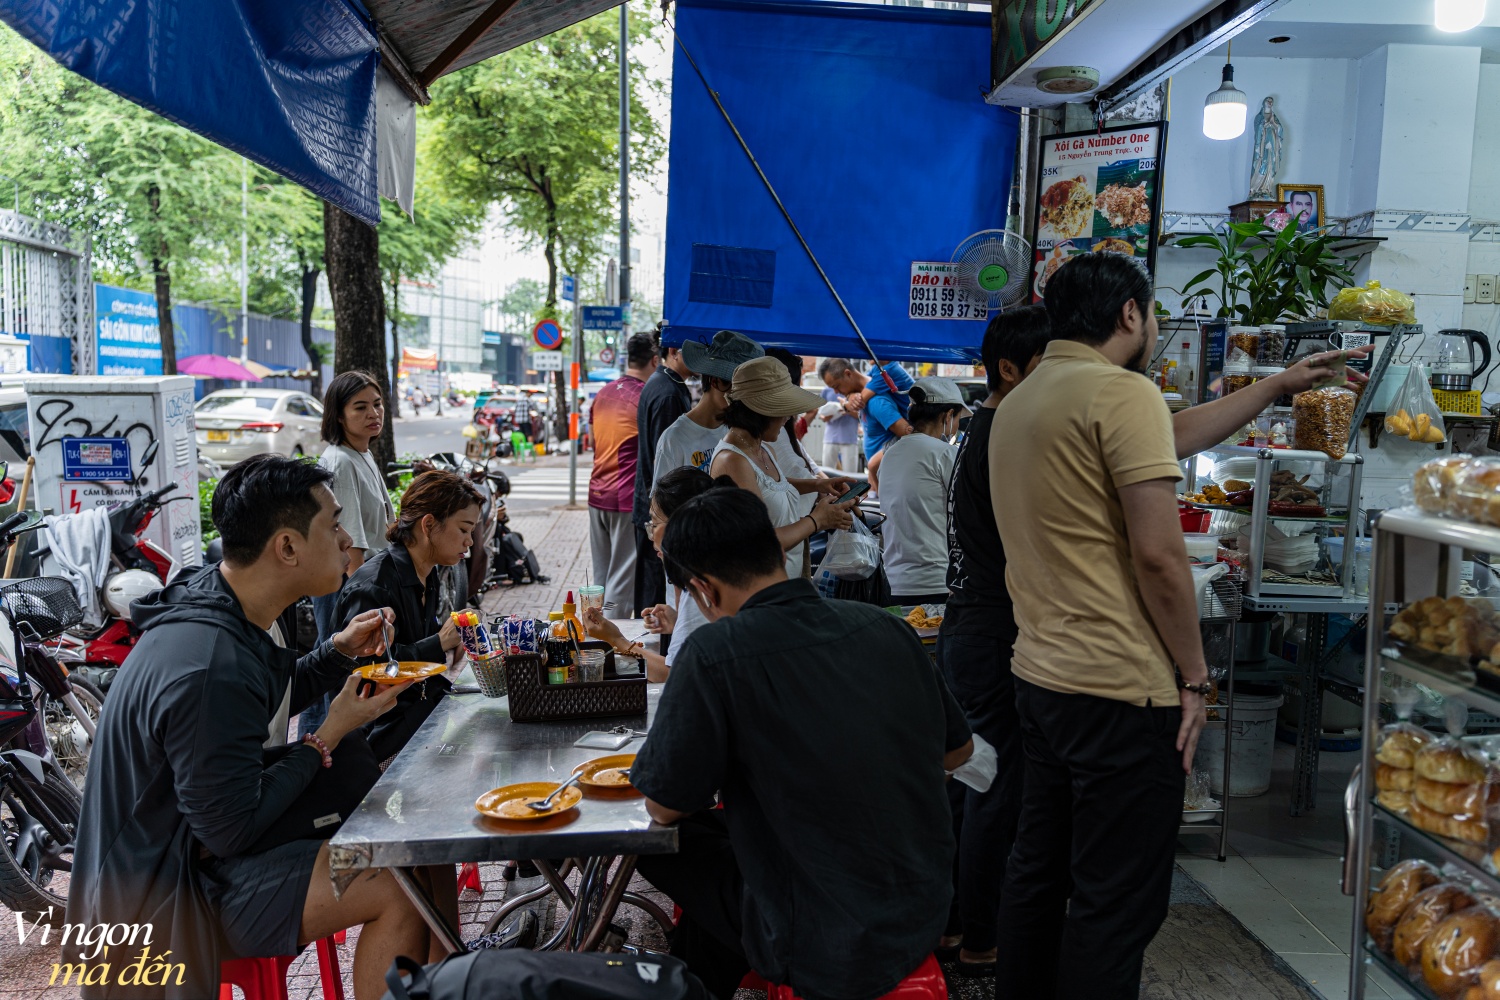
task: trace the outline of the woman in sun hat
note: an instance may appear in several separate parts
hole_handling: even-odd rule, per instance
[[[790,384],[784,364],[774,358],[762,357],[745,362],[735,370],[723,423],[729,430],[714,452],[709,472],[716,477],[728,476],[737,486],[758,494],[766,506],[786,554],[787,573],[794,578],[808,575],[807,539],[818,531],[849,527],[852,522],[850,505],[838,503],[836,497],[846,491],[850,481],[843,477],[827,479],[789,478],[780,467],[769,445],[777,440],[787,418],[816,408],[823,402],[822,397]],[[809,514],[800,498],[803,493],[822,493]]]

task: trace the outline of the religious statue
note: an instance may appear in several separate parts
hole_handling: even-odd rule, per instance
[[[1252,155],[1252,166],[1250,200],[1274,200],[1276,196],[1276,180],[1282,164],[1284,137],[1284,124],[1274,111],[1274,99],[1268,96],[1264,99],[1261,111],[1254,117],[1254,147]]]

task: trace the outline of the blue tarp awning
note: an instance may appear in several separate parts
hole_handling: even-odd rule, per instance
[[[990,71],[990,19],[981,13],[798,0],[679,0],[676,29],[882,360],[965,361],[977,358],[984,322],[908,319],[913,262],[950,260],[955,246],[972,233],[1005,225],[1019,122],[1015,113],[983,102]],[[718,329],[736,329],[764,343],[814,355],[864,356],[854,334],[679,47],[674,54],[668,196],[664,343],[710,339]]]

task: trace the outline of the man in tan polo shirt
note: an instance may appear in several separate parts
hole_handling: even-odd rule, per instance
[[[1046,306],[1054,338],[1037,369],[1000,404],[990,442],[993,506],[1007,558],[1007,582],[1019,625],[1012,663],[1026,768],[1020,830],[1009,862],[1001,907],[997,1000],[1136,998],[1144,951],[1166,914],[1184,783],[1205,718],[1207,671],[1199,635],[1197,607],[1176,508],[1177,452],[1171,416],[1156,387],[1141,375],[1158,341],[1150,279],[1134,260],[1117,255],[1085,254],[1073,258],[1049,280]]]

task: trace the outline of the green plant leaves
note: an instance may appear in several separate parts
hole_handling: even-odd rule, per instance
[[[1329,303],[1329,291],[1353,284],[1352,261],[1332,250],[1336,237],[1327,228],[1302,232],[1291,224],[1278,231],[1260,219],[1249,222],[1229,222],[1217,233],[1187,236],[1177,240],[1177,246],[1214,248],[1219,255],[1214,267],[1196,274],[1182,289],[1183,299],[1210,293],[1219,299],[1218,316],[1235,318],[1248,325],[1307,319]]]

